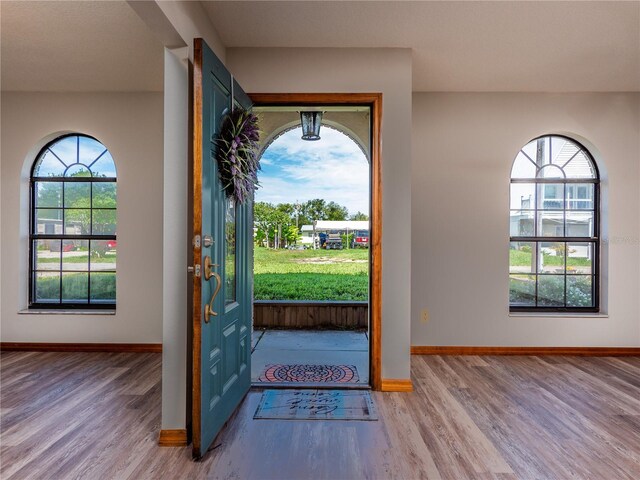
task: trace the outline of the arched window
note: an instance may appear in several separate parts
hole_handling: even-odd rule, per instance
[[[85,135],[74,134],[60,137],[46,145],[40,152],[33,166],[31,174],[30,269],[30,308],[114,308],[116,300],[116,196],[117,190],[115,164],[107,148],[94,138]]]
[[[599,177],[597,167],[590,153],[576,141],[562,136],[550,135],[534,139],[521,149],[514,161],[511,174],[510,205],[510,311],[597,311],[599,304],[599,276],[598,271],[599,237]]]

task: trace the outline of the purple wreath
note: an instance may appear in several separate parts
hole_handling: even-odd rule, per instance
[[[249,111],[241,108],[235,108],[223,118],[219,136],[216,142],[218,147],[216,156],[219,168],[219,175],[228,197],[235,199],[241,205],[253,195],[259,184],[257,176],[260,166],[258,155],[258,146],[259,136],[258,119],[256,115]]]

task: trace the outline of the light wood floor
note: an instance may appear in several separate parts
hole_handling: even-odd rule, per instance
[[[412,393],[373,393],[381,418],[380,422],[252,420],[261,393],[252,391],[203,462],[191,462],[190,448],[161,448],[156,445],[160,422],[161,354],[57,353],[1,353],[1,415],[0,478],[5,479],[129,478],[326,479],[416,479],[420,478],[473,479],[640,479],[640,358],[516,357],[412,357],[412,373],[416,391]]]

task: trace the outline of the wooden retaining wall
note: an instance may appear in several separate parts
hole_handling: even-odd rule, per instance
[[[316,301],[291,301],[255,300],[254,305],[254,328],[293,328],[310,329],[319,327],[324,328],[351,329],[368,328],[368,302]]]

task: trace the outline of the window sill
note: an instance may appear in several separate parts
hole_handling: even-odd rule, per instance
[[[508,317],[535,317],[540,318],[544,317],[551,318],[609,318],[609,315],[604,313],[589,313],[569,312],[565,313],[557,312],[510,312]]]
[[[85,310],[79,309],[24,309],[17,312],[21,315],[91,315],[116,315],[116,309],[97,309],[93,310],[89,309]]]

